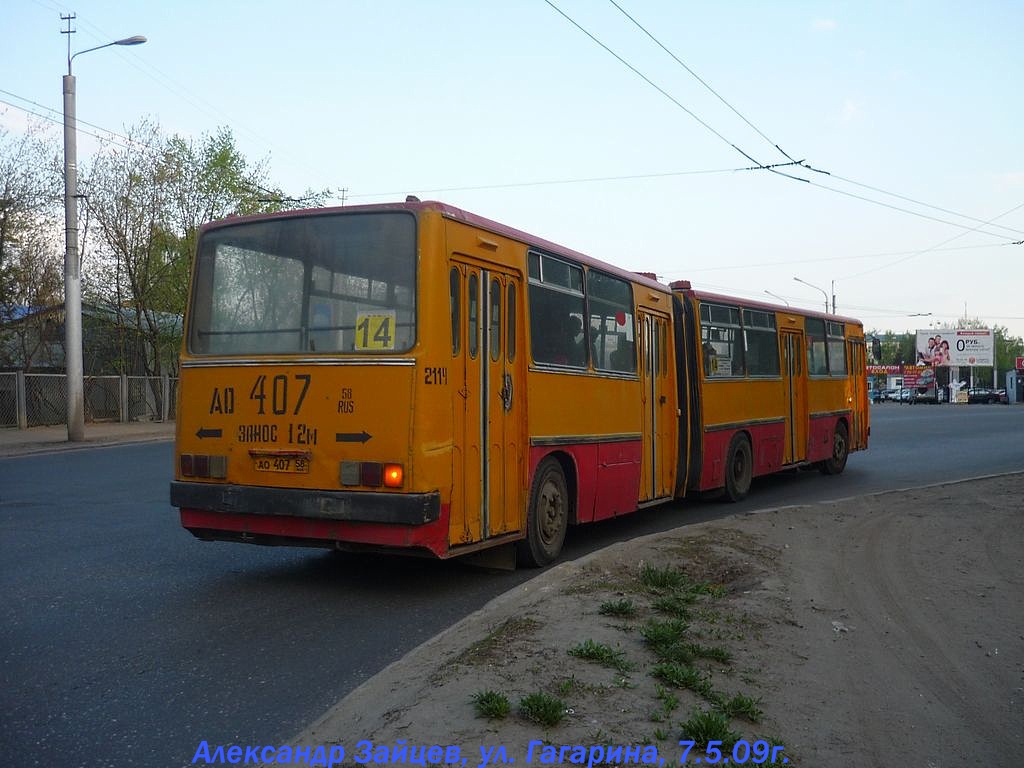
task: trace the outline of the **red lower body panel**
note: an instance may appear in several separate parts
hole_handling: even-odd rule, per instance
[[[440,558],[448,556],[448,526],[449,510],[447,504],[442,504],[440,518],[434,522],[416,526],[352,522],[283,516],[222,513],[182,508],[180,514],[182,526],[202,538],[205,531],[212,538],[218,538],[217,533],[228,534],[222,538],[243,539],[242,534],[268,539],[271,544],[274,539],[288,539],[290,544],[303,539],[313,546],[333,547],[335,542],[372,547],[426,550]]]

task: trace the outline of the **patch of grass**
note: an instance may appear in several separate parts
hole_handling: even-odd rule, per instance
[[[689,582],[688,577],[680,571],[671,567],[658,568],[648,564],[643,564],[639,578],[641,583],[648,588],[656,590],[677,590],[685,588]]]
[[[733,658],[731,652],[726,649],[719,646],[706,646],[694,643],[687,647],[694,657],[709,659],[726,665],[731,664]]]
[[[561,722],[566,712],[566,705],[562,700],[543,692],[536,692],[521,699],[519,705],[519,713],[525,718],[531,722],[548,727],[554,726]]]
[[[708,624],[717,624],[722,618],[722,613],[716,609],[704,607],[700,607],[695,610],[696,618]]]
[[[637,607],[631,599],[627,598],[622,598],[618,600],[605,602],[599,607],[599,613],[603,615],[612,616],[622,618],[628,618],[636,615],[637,611]]]
[[[681,619],[676,618],[667,620],[650,619],[641,628],[641,633],[648,645],[654,649],[680,641],[689,628],[689,624]]]
[[[478,692],[472,696],[472,701],[478,717],[490,719],[502,719],[506,717],[510,710],[510,703],[507,697],[502,693],[491,690],[487,690]]]
[[[712,584],[705,582],[691,584],[690,591],[692,594],[707,595],[713,598],[721,598],[725,596],[728,591],[724,585],[718,584]]]
[[[657,678],[676,687],[689,689],[706,698],[714,697],[714,692],[710,680],[704,673],[692,666],[671,662],[664,662],[653,666],[652,675]]]
[[[569,649],[568,653],[575,657],[584,659],[623,672],[629,671],[632,667],[626,659],[624,651],[617,651],[606,645],[589,639]]]
[[[564,697],[574,692],[586,691],[593,688],[578,680],[573,674],[560,680],[557,686],[557,690],[559,695]]]
[[[641,632],[647,644],[661,662],[673,662],[689,665],[695,659],[689,644],[684,642],[683,638],[690,626],[683,620],[676,618],[667,620],[652,619],[646,622],[641,628]]]
[[[661,685],[656,685],[656,696],[662,703],[663,709],[666,713],[670,713],[679,707],[679,697]]]
[[[759,723],[764,712],[759,708],[763,700],[738,693],[728,699],[720,696],[715,703],[715,708],[729,717],[742,717],[753,723]]]
[[[652,607],[657,611],[680,619],[687,620],[691,618],[691,607],[697,597],[688,592],[682,593],[674,593],[662,596],[658,598],[652,603]]]
[[[704,747],[711,741],[720,741],[723,751],[730,749],[741,736],[729,728],[729,717],[719,712],[696,709],[691,717],[681,724],[682,739],[693,740],[697,746]]]
[[[664,741],[669,738],[669,734],[661,729],[659,728],[654,730],[654,737],[659,741]]]

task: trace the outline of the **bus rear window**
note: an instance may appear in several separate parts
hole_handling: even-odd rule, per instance
[[[367,214],[327,214],[287,217],[223,227],[208,231],[200,241],[190,307],[189,352],[202,355],[342,353],[391,353],[409,350],[415,341],[416,229],[414,216],[403,211]]]

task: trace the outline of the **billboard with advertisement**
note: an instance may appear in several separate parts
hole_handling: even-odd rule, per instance
[[[917,362],[924,365],[939,366],[994,366],[994,332],[989,329],[928,329],[916,331],[916,344]]]
[[[903,366],[902,381],[904,388],[916,390],[919,395],[926,395],[933,398],[935,397],[936,381],[936,375],[934,367],[922,366]]]

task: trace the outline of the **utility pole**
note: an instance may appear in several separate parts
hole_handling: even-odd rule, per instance
[[[84,441],[84,376],[82,334],[81,280],[81,261],[78,242],[77,213],[78,192],[77,181],[76,81],[72,73],[72,61],[78,55],[115,45],[135,45],[147,42],[144,36],[136,36],[111,42],[71,54],[71,35],[77,31],[71,25],[76,17],[74,13],[60,16],[67,24],[67,29],[60,32],[68,36],[67,51],[68,74],[63,76],[65,216],[64,299],[65,351],[65,369],[67,393],[67,426],[69,442]]]

